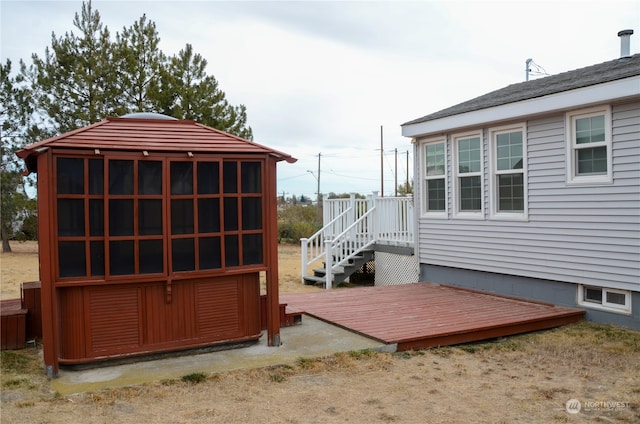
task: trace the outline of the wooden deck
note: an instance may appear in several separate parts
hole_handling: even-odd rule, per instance
[[[581,320],[584,314],[582,310],[554,306],[550,304],[485,293],[449,286],[426,283],[416,283],[404,285],[339,289],[312,293],[280,294],[280,301],[295,309],[303,311],[307,314],[387,344],[396,344],[399,351],[465,343],[561,326]]]

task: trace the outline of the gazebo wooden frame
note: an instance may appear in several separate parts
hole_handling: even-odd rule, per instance
[[[279,160],[296,161],[291,156],[196,123],[169,119],[109,118],[102,122],[25,147],[17,154],[24,159],[30,172],[38,172],[39,255],[42,301],[44,359],[47,374],[55,377],[61,364],[78,364],[179,350],[253,341],[261,337],[259,274],[266,273],[266,306],[268,346],[280,346],[277,247],[276,165]]]

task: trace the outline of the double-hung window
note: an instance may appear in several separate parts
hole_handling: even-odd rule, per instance
[[[567,149],[567,182],[572,183],[610,183],[612,179],[611,164],[611,112],[608,106],[585,109],[569,113],[566,117]]]
[[[491,130],[491,182],[490,186],[492,202],[491,215],[497,218],[526,218],[526,198],[526,145],[524,125],[517,125],[508,127],[498,128]]]
[[[423,210],[425,214],[446,216],[447,206],[446,156],[446,147],[444,139],[428,142],[422,146],[425,173],[424,177],[423,192]]]
[[[483,191],[482,170],[483,168],[482,141],[480,133],[475,134],[457,136],[453,138],[455,149],[455,168],[456,188],[457,194],[455,197],[455,213],[462,216],[482,216],[483,208],[482,195]]]

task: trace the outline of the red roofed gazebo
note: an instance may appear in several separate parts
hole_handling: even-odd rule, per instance
[[[269,346],[280,346],[277,263],[276,162],[297,160],[289,155],[197,123],[154,114],[137,114],[103,121],[26,147],[18,152],[30,172],[38,172],[39,259],[41,284],[44,358],[47,375],[56,376],[60,364],[78,364],[125,357],[257,340],[261,336],[259,274],[265,271],[267,286],[267,334]]]

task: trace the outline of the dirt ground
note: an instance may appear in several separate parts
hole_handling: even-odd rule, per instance
[[[403,353],[347,352],[323,358],[299,358],[296,364],[207,375],[198,373],[145,385],[65,396],[55,393],[43,374],[39,348],[2,352],[0,415],[1,423],[294,423],[513,423],[572,423],[593,422],[640,423],[640,333],[586,323],[580,323],[558,329],[480,343]],[[13,243],[14,254],[0,254],[0,286],[2,299],[19,297],[20,282],[37,280],[37,249],[34,243]],[[280,246],[280,290],[284,292],[320,290],[300,283],[300,256],[298,246]]]

